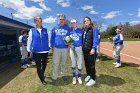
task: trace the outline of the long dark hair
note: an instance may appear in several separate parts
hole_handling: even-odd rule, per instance
[[[85,23],[85,18],[89,19],[90,23],[88,26],[88,28],[93,28],[93,26],[94,28],[93,23],[90,17],[86,16],[85,16],[83,20],[82,29],[83,32],[86,26]]]

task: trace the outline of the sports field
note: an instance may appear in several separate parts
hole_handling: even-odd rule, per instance
[[[121,53],[121,61],[123,61],[123,62],[131,64],[132,66],[136,66],[136,67],[140,68],[140,41],[125,41],[124,43],[124,47]],[[102,42],[101,45],[101,53],[105,54],[111,57],[113,57],[113,49],[112,45],[108,42]]]
[[[92,87],[87,87],[85,84],[84,79],[86,75],[84,65],[83,66],[83,70],[82,75],[83,83],[82,85],[76,84],[77,85],[72,85],[71,68],[71,64],[70,60],[68,60],[67,65],[67,76],[68,80],[69,81],[65,82],[61,79],[61,75],[59,74],[60,77],[56,83],[52,82],[51,78],[52,74],[52,59],[51,61],[52,56],[50,54],[49,58],[49,62],[47,67],[45,77],[46,75],[46,80],[48,84],[44,86],[42,85],[41,84],[36,73],[36,70],[34,65],[31,66],[31,67],[24,70],[20,68],[19,64],[11,64],[11,66],[10,67],[5,69],[4,71],[0,72],[0,93],[140,93],[140,89],[139,91],[140,85],[140,78],[139,69],[137,69],[137,68],[125,63],[121,64],[124,65],[120,68],[114,68],[114,66],[112,63],[116,60],[114,60],[111,58],[104,55],[102,55],[101,60],[101,61],[96,63],[97,77],[97,83]]]

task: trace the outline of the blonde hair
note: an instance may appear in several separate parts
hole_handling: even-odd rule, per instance
[[[38,18],[42,20],[43,19],[39,16],[35,16],[37,17],[34,17],[34,24]]]

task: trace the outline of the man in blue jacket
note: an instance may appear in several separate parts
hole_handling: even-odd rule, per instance
[[[52,30],[51,40],[51,44],[53,55],[53,75],[52,79],[55,80],[57,80],[58,76],[58,67],[61,56],[62,58],[62,65],[61,69],[62,75],[63,80],[65,81],[67,80],[65,76],[66,76],[66,72],[65,71],[66,67],[66,63],[68,54],[68,47],[69,46],[65,45],[64,40],[63,40],[65,36],[69,35],[70,29],[65,23],[66,23],[66,19],[65,15],[59,15],[58,18],[59,20],[59,24],[55,26]]]

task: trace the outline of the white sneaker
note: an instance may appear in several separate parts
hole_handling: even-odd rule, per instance
[[[28,67],[30,67],[30,65],[28,64],[25,65]]]
[[[76,83],[76,78],[74,76],[72,83],[74,86]]]
[[[95,60],[98,62],[101,60],[99,59]]]
[[[116,62],[112,64],[116,65],[118,63]]]
[[[88,83],[87,82],[86,86],[92,86],[97,82],[92,79],[90,79]]]
[[[90,76],[88,76],[85,78],[85,82],[88,82],[90,78]]]
[[[117,63],[115,67],[118,68],[122,65],[118,63]]]
[[[78,79],[78,83],[81,84],[82,84],[82,80],[80,76]]]
[[[26,65],[22,65],[21,68],[25,68],[24,69],[28,67]]]

